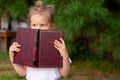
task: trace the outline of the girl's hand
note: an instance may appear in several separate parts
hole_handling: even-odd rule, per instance
[[[14,52],[19,52],[21,50],[19,49],[20,45],[16,42],[12,42],[14,43],[10,46],[9,51],[11,57],[15,56],[14,55]]]
[[[55,40],[54,42],[54,46],[60,53],[63,58],[68,58],[68,52],[64,41],[61,37],[60,40],[61,41]]]
[[[70,69],[70,65],[68,52],[64,41],[61,37],[60,40],[61,41],[55,40],[54,42],[54,46],[60,53],[63,58],[63,64],[62,68],[59,68],[59,73],[62,75],[60,76],[64,76],[63,77],[68,75]]]
[[[9,57],[12,64],[16,72],[21,76],[25,76],[26,74],[26,69],[23,65],[15,64],[14,65],[13,59],[14,61],[14,56],[15,52],[19,52],[20,50],[20,44],[19,44],[16,42],[15,42],[10,46],[9,51]]]

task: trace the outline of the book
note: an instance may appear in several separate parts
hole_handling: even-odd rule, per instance
[[[59,30],[42,30],[27,28],[18,28],[16,34],[16,42],[17,42],[21,45],[20,48],[20,52],[16,53],[15,54],[13,62],[16,64],[25,65],[23,66],[37,67],[46,68],[44,67],[48,68],[57,67],[62,67],[62,58],[58,50],[54,47],[54,43],[53,43],[55,39],[59,40],[61,36],[62,38],[63,36],[63,32]]]

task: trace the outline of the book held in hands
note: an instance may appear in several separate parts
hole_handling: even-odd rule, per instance
[[[60,40],[60,36],[61,38],[63,34],[62,31],[54,30],[42,30],[27,28],[18,28],[16,34],[16,42],[17,42],[21,45],[20,48],[20,52],[15,52],[15,54],[13,62],[16,64],[25,65],[23,66],[38,67],[44,68],[47,67],[45,68],[52,67],[62,67],[62,58],[58,50],[54,47],[54,43],[53,43],[55,39],[58,40]]]

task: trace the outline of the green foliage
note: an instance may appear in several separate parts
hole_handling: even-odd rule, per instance
[[[25,1],[26,0],[20,0],[18,4],[18,2],[19,1],[15,0],[13,4],[11,4],[10,9],[10,16],[11,16],[15,19],[19,20],[20,19],[21,20],[27,18],[28,11],[28,7]]]
[[[120,47],[115,47],[115,49],[113,51],[113,55],[117,61],[118,60],[120,59]]]
[[[117,48],[117,52],[116,50],[117,47],[120,43],[119,32],[120,28],[119,23],[120,25],[120,20],[119,16],[115,15],[116,14],[111,12],[102,4],[104,4],[104,0],[73,0],[69,1],[65,4],[64,4],[63,8],[59,10],[59,8],[58,6],[57,8],[59,11],[59,13],[57,13],[57,19],[56,23],[57,23],[59,29],[63,29],[65,33],[65,38],[67,42],[69,50],[72,55],[79,56],[81,55],[79,54],[88,54],[89,51],[89,54],[93,53],[97,54],[101,57],[103,57],[105,55],[111,55],[111,59],[116,59],[116,57],[112,55],[116,54],[119,54],[120,53]],[[84,40],[79,40],[83,38],[84,36]],[[85,43],[87,44],[82,44]],[[84,42],[81,42],[82,41]],[[85,48],[82,48],[83,47]],[[76,55],[75,54],[76,52]],[[119,58],[120,59],[119,57],[117,59]]]
[[[1,4],[0,9],[0,17],[5,14],[7,14],[8,17],[11,21],[11,19],[24,20],[27,18],[28,11],[29,5],[27,0],[19,0],[21,1],[13,0],[4,1],[6,0],[0,0],[0,6]],[[32,0],[31,2],[33,2]]]
[[[82,60],[76,61],[72,64],[76,64],[80,69],[80,67],[86,69],[84,70],[88,69],[89,70],[90,69],[99,70],[103,72],[105,73],[103,74],[115,73],[117,72],[115,71],[120,72],[120,68],[119,70],[120,66],[119,61],[114,61],[114,62],[106,59],[104,60],[96,59],[92,57],[93,58],[88,59],[84,61]]]

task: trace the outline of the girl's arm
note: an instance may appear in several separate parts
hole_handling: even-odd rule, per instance
[[[68,75],[70,68],[70,64],[68,52],[64,41],[61,37],[60,40],[62,42],[60,42],[57,40],[54,41],[54,46],[60,53],[63,58],[63,67],[58,69],[60,70],[59,71],[62,77],[63,76],[64,77]]]
[[[18,64],[14,64],[13,62],[14,56],[14,52],[19,52],[21,50],[19,49],[20,45],[16,42],[15,42],[10,46],[9,53],[10,60],[16,72],[21,76],[25,76],[26,74],[26,70],[24,66]]]

